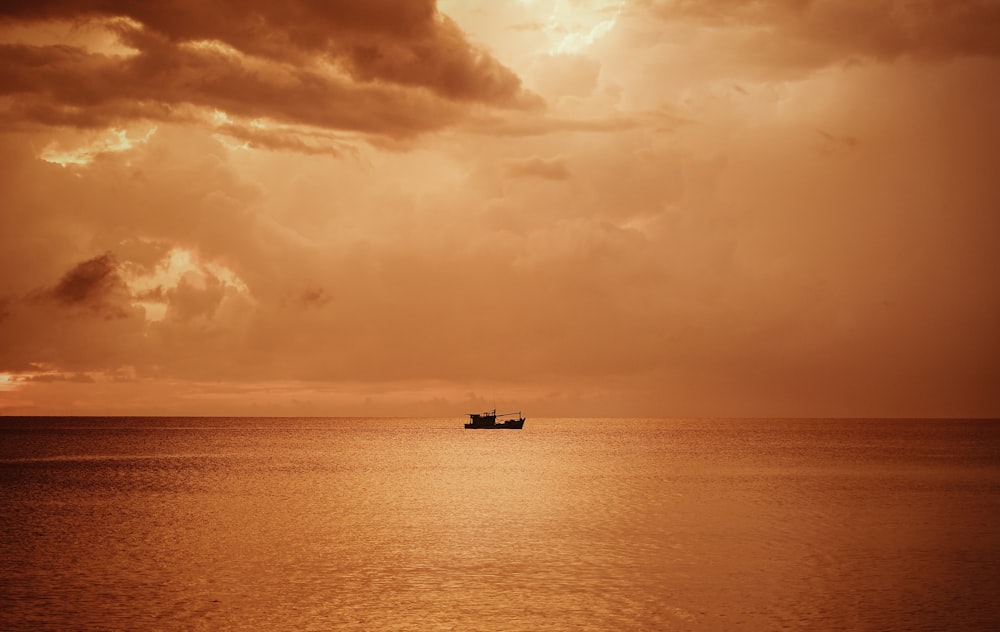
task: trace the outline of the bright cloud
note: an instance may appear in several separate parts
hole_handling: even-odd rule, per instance
[[[139,135],[130,137],[127,130],[114,128],[107,130],[100,136],[84,144],[73,147],[64,147],[59,141],[52,141],[45,147],[39,155],[40,160],[65,167],[90,165],[99,155],[128,151],[139,145],[147,143],[158,129],[154,126]]]
[[[249,288],[232,270],[218,263],[202,261],[194,252],[180,247],[174,247],[169,250],[163,258],[150,269],[141,267],[127,261],[122,265],[120,274],[131,292],[135,304],[144,310],[147,320],[155,322],[165,319],[172,294],[183,282],[196,290],[203,291],[212,283],[219,283],[225,288],[245,297],[250,297]]]
[[[582,4],[563,0],[555,3],[547,22],[548,31],[557,39],[548,51],[552,54],[576,54],[588,48],[611,31],[614,27],[620,15],[625,2],[621,0],[617,2],[602,2]]]

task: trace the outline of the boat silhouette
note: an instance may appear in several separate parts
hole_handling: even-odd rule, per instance
[[[494,410],[481,413],[469,413],[470,421],[463,426],[467,429],[522,429],[525,421],[525,419],[520,412],[514,413],[497,414],[495,408]],[[497,419],[510,417],[498,423]]]

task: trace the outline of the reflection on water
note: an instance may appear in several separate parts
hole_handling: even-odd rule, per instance
[[[1000,423],[956,421],[711,421],[530,419],[523,432],[465,431],[459,420],[179,419],[6,419],[0,419],[0,629],[154,629],[561,630],[988,629],[1000,619]]]

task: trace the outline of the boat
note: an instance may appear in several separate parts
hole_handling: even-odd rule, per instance
[[[463,426],[467,429],[522,429],[525,421],[525,419],[520,412],[514,413],[497,414],[495,408],[494,410],[481,413],[469,413],[470,421]],[[503,420],[498,422],[498,418]]]

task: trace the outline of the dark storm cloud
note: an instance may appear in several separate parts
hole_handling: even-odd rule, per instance
[[[86,305],[90,306],[99,305],[116,289],[122,287],[122,282],[117,272],[117,264],[113,255],[109,252],[92,259],[79,263],[67,272],[60,280],[57,285],[47,292],[48,296],[62,303],[69,305]]]
[[[118,271],[118,261],[111,252],[80,262],[67,271],[53,287],[31,293],[28,297],[29,302],[38,303],[52,303],[63,308],[80,308],[107,319],[120,319],[129,317],[129,292]]]
[[[401,88],[384,85],[356,84],[302,69],[270,69],[251,73],[240,61],[214,51],[147,48],[143,55],[120,61],[76,49],[11,45],[0,47],[0,64],[9,68],[1,79],[0,93],[18,97],[15,114],[26,115],[38,122],[94,127],[120,123],[140,113],[159,120],[174,114],[169,105],[189,104],[219,109],[241,117],[267,117],[286,122],[394,136],[406,136],[445,125],[457,117],[459,108],[423,92],[408,93]],[[19,59],[49,57],[30,71],[19,67]]]
[[[175,107],[188,104],[214,108],[242,116],[394,136],[407,136],[446,125],[456,118],[464,104],[475,103],[506,107],[537,105],[536,99],[522,90],[518,77],[488,54],[471,45],[453,22],[437,12],[433,2],[406,0],[354,0],[343,2],[194,2],[182,0],[152,3],[82,1],[5,3],[0,14],[7,24],[40,25],[46,20],[103,21],[106,27],[116,31],[121,43],[139,52],[130,57],[109,56],[71,46],[35,46],[8,44],[0,47],[0,95],[16,97],[5,118],[82,126],[106,125],[137,117],[164,119],[176,115]]]

